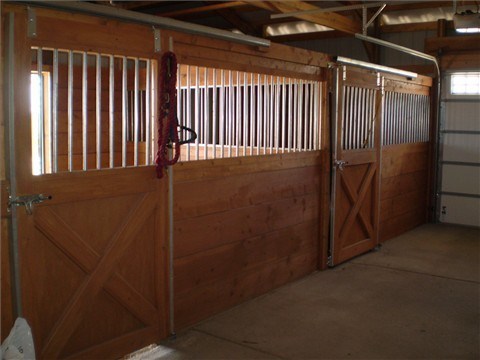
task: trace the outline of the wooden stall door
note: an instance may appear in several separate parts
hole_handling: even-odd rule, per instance
[[[330,245],[330,266],[336,265],[374,248],[378,241],[377,236],[378,226],[379,152],[380,117],[381,103],[379,84],[380,79],[374,73],[348,68],[338,70],[337,84],[338,88],[338,116],[336,120],[336,157],[334,161],[335,170],[334,220],[333,238]]]
[[[53,198],[35,206],[30,216],[23,207],[17,207],[22,314],[31,326],[38,359],[73,358],[93,359],[116,358],[164,338],[167,332],[167,302],[164,206],[166,187],[156,178],[153,166],[66,171],[36,176],[32,175],[31,119],[28,99],[32,61],[32,49],[37,47],[66,49],[129,56],[154,58],[152,29],[100,19],[36,10],[36,37],[29,37],[27,29],[27,9],[12,7],[14,25],[15,83],[14,94],[16,145],[17,195],[45,194]],[[89,111],[90,126],[95,128],[95,118]],[[74,121],[81,121],[82,117],[74,110]],[[82,134],[74,134],[76,142]]]

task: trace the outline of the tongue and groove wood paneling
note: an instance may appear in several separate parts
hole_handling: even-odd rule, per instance
[[[178,164],[174,171],[174,188],[175,204],[174,208],[175,260],[175,316],[177,330],[186,327],[248,299],[252,298],[316,270],[318,255],[320,192],[321,169],[320,164],[321,152],[309,152],[242,158],[222,159]]]
[[[384,241],[399,235],[417,226],[427,222],[427,206],[429,190],[428,184],[429,174],[429,142],[385,146],[382,150],[382,170],[380,216],[380,241]]]

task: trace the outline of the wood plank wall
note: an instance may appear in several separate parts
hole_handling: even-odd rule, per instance
[[[175,281],[175,316],[177,330],[186,327],[246,300],[252,298],[316,270],[318,260],[320,192],[321,170],[320,165],[321,151],[312,152],[269,155],[190,162],[177,165],[174,171],[174,217],[175,255],[174,259]]]
[[[385,146],[382,150],[382,164],[380,218],[380,241],[384,241],[399,235],[417,226],[427,222],[428,185],[429,173],[429,142]]]

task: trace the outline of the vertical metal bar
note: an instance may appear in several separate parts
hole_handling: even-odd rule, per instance
[[[289,87],[288,94],[288,123],[287,144],[287,151],[289,152],[291,151],[292,143],[292,137],[293,133],[292,128],[292,123],[294,114],[293,101],[293,87],[292,80],[290,77],[288,80],[288,89]]]
[[[53,49],[53,66],[52,89],[52,116],[51,139],[51,156],[52,172],[57,174],[58,170],[58,81],[58,73],[59,53],[58,49]]]
[[[313,143],[314,135],[314,112],[313,114],[314,109],[313,105],[314,99],[314,82],[310,82],[308,86],[309,86],[309,111],[308,115],[309,119],[309,129],[308,133],[309,133],[308,149],[310,150],[314,150],[314,141]]]
[[[389,112],[389,94],[388,92],[384,92],[384,99],[385,97],[384,106],[384,110],[382,114],[382,123],[383,121],[382,127],[383,131],[382,140],[382,144],[380,145],[384,146],[387,145],[388,138],[389,120],[390,113]]]
[[[273,76],[270,76],[269,91],[268,104],[269,102],[269,140],[270,154],[274,153],[273,152],[274,140],[273,134],[274,126],[274,109],[275,93]]]
[[[225,72],[222,68],[221,73],[220,106],[220,115],[219,119],[220,123],[219,125],[220,135],[220,142],[221,158],[224,158],[225,128],[226,119],[225,112],[225,105],[226,101],[225,94]]]
[[[280,128],[281,130],[280,123],[280,77],[276,76],[275,91],[275,142],[275,146],[276,152],[278,155],[280,147],[279,141],[280,143]]]
[[[197,137],[195,143],[196,146],[195,151],[195,160],[199,160],[199,156],[200,136],[200,125],[201,127],[200,120],[200,95],[199,84],[200,80],[199,67],[195,65],[195,114],[194,118],[195,122],[195,131],[197,135]]]
[[[134,64],[134,114],[133,118],[134,122],[133,126],[134,134],[134,166],[138,166],[138,153],[139,149],[138,145],[139,139],[139,59],[135,57]]]
[[[228,131],[228,156],[231,157],[232,155],[232,149],[233,137],[232,139],[233,133],[233,126],[234,108],[233,85],[233,74],[231,70],[229,70],[228,73],[229,84],[228,87],[228,125],[227,123]]]
[[[149,58],[146,62],[145,95],[145,138],[145,165],[150,165],[154,162],[151,161],[152,157],[151,128],[152,119],[151,112],[151,70],[152,72],[151,65],[152,62]],[[180,97],[180,101],[177,102],[178,106],[177,111],[177,117],[180,112],[181,98],[181,91],[180,89],[176,92]],[[178,67],[178,72],[177,83],[180,78],[180,67]]]
[[[323,93],[320,87],[320,83],[315,81],[314,86],[314,113],[313,120],[314,124],[313,129],[314,133],[313,140],[314,141],[313,150],[320,150],[320,112],[321,111],[320,107],[321,101],[323,97]]]
[[[182,66],[178,64],[177,73],[176,89],[177,91],[177,112],[178,124],[184,126],[186,126],[183,109],[183,98],[184,98],[182,89],[181,78],[181,70]]]
[[[96,53],[96,168],[101,170],[102,144],[101,137],[102,139],[101,114],[102,109],[101,106],[101,55]]]
[[[115,112],[114,107],[115,92],[114,75],[114,58],[112,54],[109,57],[109,167],[112,168],[115,166],[115,159],[114,155],[115,147],[114,140],[115,142],[115,120],[114,116]]]
[[[365,123],[365,133],[364,138],[365,146],[366,148],[370,148],[373,143],[373,139],[374,133],[373,129],[374,113],[374,90],[368,88],[367,92],[367,96],[369,105],[368,104],[367,111],[367,115]]]
[[[404,93],[400,94],[400,115],[401,113],[400,120],[400,143],[404,143],[405,141],[405,129],[406,117],[405,108]]]
[[[262,101],[261,90],[262,90],[260,74],[258,74],[257,77],[258,86],[257,89],[257,140],[256,144],[257,146],[257,155],[261,154],[260,153],[261,141],[261,136],[262,114]]]
[[[293,143],[292,147],[294,152],[295,152],[297,148],[297,144],[298,128],[297,130],[298,122],[298,80],[294,79],[294,83],[293,84],[294,88],[293,99],[294,104],[293,105],[293,117],[294,115],[293,122]]]
[[[237,84],[236,89],[237,101],[235,105],[236,114],[235,119],[235,138],[236,156],[240,156],[240,119],[242,107],[240,104],[240,71],[237,71]]]
[[[364,89],[361,89],[362,97],[362,103],[361,101],[362,107],[362,114],[360,124],[360,132],[359,147],[363,149],[363,144],[365,140],[365,135],[366,131],[365,131],[368,113],[368,104],[369,106],[367,95],[367,89],[362,88]]]
[[[349,148],[354,149],[355,147],[356,129],[356,119],[358,114],[357,111],[358,107],[357,92],[357,88],[355,87],[351,87],[350,98],[350,115],[351,119],[350,126],[350,141],[349,139],[350,144]]]
[[[310,82],[306,82],[305,85],[305,143],[304,150],[311,150],[311,146],[312,142],[311,140],[312,128],[312,103],[310,93]]]
[[[302,151],[307,151],[308,149],[308,121],[307,123],[308,117],[308,103],[309,95],[308,82],[304,82],[303,89],[304,108],[303,119],[303,142]]]
[[[88,167],[88,72],[87,53],[82,51],[82,150],[82,168],[85,172]]]
[[[208,159],[209,139],[210,141],[209,133],[210,135],[210,127],[209,125],[210,121],[209,116],[210,112],[209,105],[209,90],[208,83],[209,79],[208,72],[208,68],[205,68],[205,97],[204,108],[205,114],[204,118],[205,124],[205,132],[204,136],[205,150],[205,159]]]
[[[73,171],[73,80],[73,51],[70,50],[68,53],[68,87],[67,91],[68,113],[68,168],[69,171]]]
[[[397,143],[397,108],[398,110],[396,93],[392,91],[391,95],[392,99],[391,103],[392,119],[392,135],[390,144],[392,144],[392,145]]]
[[[347,150],[349,149],[348,137],[350,130],[350,126],[351,118],[350,120],[351,113],[349,107],[350,102],[351,104],[351,98],[350,93],[351,89],[348,85],[343,87],[344,91],[344,102],[343,100],[344,107],[343,111],[342,130],[342,145],[341,143],[342,149]]]
[[[122,61],[123,64],[122,69],[122,167],[126,167],[127,159],[127,129],[128,113],[127,115],[128,107],[128,100],[127,85],[128,87],[127,80],[127,58],[123,56]]]
[[[269,106],[268,102],[269,98],[269,90],[268,79],[267,75],[264,75],[263,78],[264,83],[263,88],[263,146],[263,150],[265,155],[267,153],[268,145],[268,128],[269,124],[268,120],[269,114]]]
[[[213,90],[212,111],[212,116],[213,138],[213,159],[217,158],[216,157],[217,141],[217,102],[218,104],[217,97],[217,70],[213,68]]]
[[[247,156],[247,149],[248,129],[248,108],[249,110],[248,101],[248,81],[247,74],[248,73],[244,72],[243,77],[243,115],[242,120],[243,118],[243,156]]]
[[[255,131],[256,127],[255,120],[255,96],[254,75],[252,72],[250,75],[250,145],[250,155],[253,155],[254,149]]]
[[[7,32],[5,48],[6,52],[5,61],[5,79],[8,86],[8,91],[4,92],[6,109],[8,137],[8,164],[10,188],[10,196],[14,199],[17,195],[16,158],[15,150],[17,138],[15,131],[15,102],[16,96],[15,89],[15,55],[14,51],[15,41],[14,25],[15,16],[13,12],[8,12]],[[20,270],[19,253],[17,206],[12,206],[11,211],[9,225],[9,230],[11,242],[10,254],[12,263],[13,297],[14,315],[20,318],[23,314]]]
[[[282,103],[281,108],[282,118],[281,122],[282,140],[281,146],[282,152],[283,153],[285,152],[286,144],[285,142],[287,134],[287,127],[286,120],[288,108],[286,101],[286,92],[287,94],[286,85],[286,79],[284,76],[282,79]]]
[[[187,114],[187,125],[191,130],[192,126],[192,121],[191,117],[192,111],[191,90],[192,92],[191,85],[191,69],[190,65],[187,65],[187,75],[186,92],[187,92],[186,96],[186,100],[187,104],[185,108],[186,108]],[[187,143],[187,161],[190,161],[190,147],[191,149],[190,143]]]
[[[40,169],[40,174],[45,174],[46,170],[45,157],[45,106],[44,89],[43,66],[43,51],[40,46],[37,50],[37,70],[39,82],[40,91],[39,92],[39,112],[37,141],[38,147],[38,151],[40,163],[39,165]]]

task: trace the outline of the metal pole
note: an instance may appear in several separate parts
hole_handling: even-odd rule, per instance
[[[145,149],[146,147],[145,156],[145,165],[151,165],[151,161],[152,145],[150,140],[151,136],[151,124],[152,120],[151,113],[151,60],[146,60],[146,75],[145,98]],[[176,92],[181,96],[181,91],[180,89]],[[181,111],[177,108],[177,114]],[[178,102],[180,105],[181,101]],[[180,76],[177,77],[180,79]]]
[[[127,113],[128,107],[127,103],[128,99],[127,88],[128,84],[127,83],[127,58],[123,56],[122,77],[122,167],[126,167],[127,153],[127,118],[128,120]]]
[[[335,164],[338,154],[337,140],[339,116],[338,107],[339,109],[340,85],[340,76],[341,68],[336,68],[335,70],[333,87],[334,95],[332,106],[333,111],[331,111],[332,116],[331,117],[331,151],[332,155],[331,160],[332,165],[331,168],[331,191],[330,218],[330,231],[328,265],[333,267],[333,258],[335,249],[334,245],[335,231],[335,223],[336,181],[336,176],[337,168]]]
[[[67,100],[68,106],[67,110],[68,114],[68,170],[73,172],[73,80],[74,82],[73,75],[73,51],[70,50],[68,53],[68,81]]]
[[[109,57],[109,165],[111,169],[115,166],[114,161],[114,139],[115,141],[114,128],[115,124],[114,117],[114,93],[115,89],[114,84],[114,58],[112,54]]]
[[[39,100],[40,109],[39,110],[39,121],[37,138],[38,142],[38,152],[40,160],[40,174],[46,174],[45,151],[45,108],[44,89],[43,66],[43,51],[40,46],[37,51],[37,71],[40,85]]]
[[[10,197],[14,199],[17,195],[16,171],[15,136],[15,70],[14,47],[14,13],[10,12],[8,15],[8,21],[6,37],[6,45],[7,52],[5,68],[6,72],[5,84],[6,86],[6,105],[4,109],[7,121],[8,133],[8,147],[5,149],[8,153],[8,172],[10,184]],[[12,261],[11,267],[12,273],[14,314],[18,317],[22,316],[21,290],[20,269],[18,253],[19,251],[18,236],[17,206],[11,206],[11,218],[9,224],[9,232],[11,235],[11,247],[10,254]]]
[[[138,166],[138,158],[139,126],[139,110],[140,106],[139,101],[139,59],[135,57],[134,64],[134,114],[133,118],[134,122],[133,130],[134,142],[134,166]]]
[[[101,112],[102,108],[101,107],[101,55],[96,53],[96,168],[101,170],[102,162],[102,146],[101,141],[102,137],[101,124],[102,117]]]
[[[59,54],[58,49],[53,49],[53,67],[52,90],[52,123],[51,132],[52,136],[51,147],[51,155],[52,173],[58,173],[58,60]]]
[[[83,155],[82,164],[82,168],[85,172],[88,167],[88,149],[87,151],[88,143],[88,72],[87,53],[83,51],[82,56],[82,151]]]
[[[208,73],[208,69],[206,66],[205,71],[205,91],[204,96],[205,94],[204,107],[204,141],[205,147],[204,152],[205,150],[204,159],[208,159],[209,140],[210,140],[209,134],[210,134],[210,118],[209,95],[209,91],[208,82],[209,78]]]
[[[213,84],[212,88],[213,90],[212,111],[212,117],[213,139],[212,144],[213,142],[212,148],[213,146],[213,159],[217,158],[216,157],[217,141],[217,86],[217,71],[214,67],[213,72]]]

